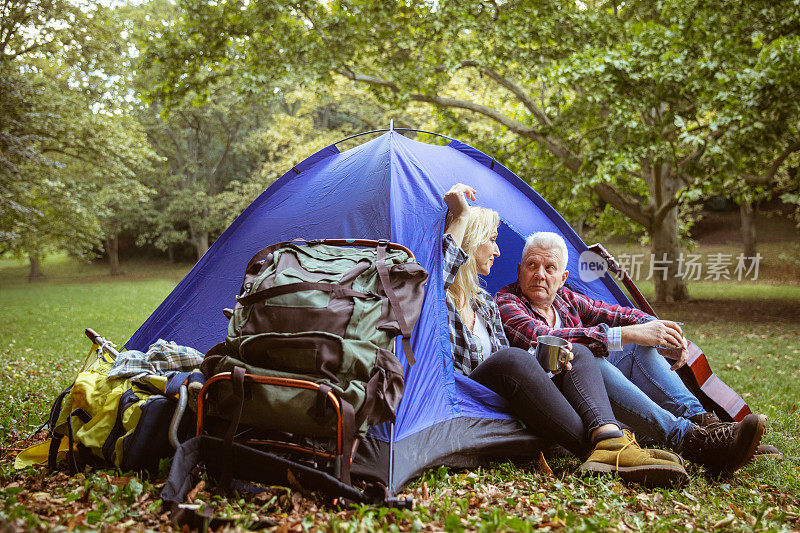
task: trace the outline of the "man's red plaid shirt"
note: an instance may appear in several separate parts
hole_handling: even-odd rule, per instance
[[[592,299],[563,287],[558,290],[553,305],[561,320],[561,327],[557,329],[550,326],[543,315],[536,310],[521,290],[518,281],[502,288],[495,296],[506,335],[511,345],[526,350],[539,335],[550,335],[563,338],[571,342],[586,345],[596,356],[608,356],[609,334],[610,328],[647,322],[655,319],[652,316],[633,308],[616,305],[611,305]]]

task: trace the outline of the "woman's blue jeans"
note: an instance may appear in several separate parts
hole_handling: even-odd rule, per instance
[[[598,362],[614,413],[618,420],[631,427],[636,434],[679,449],[685,435],[694,425],[688,418],[706,411],[687,388],[675,371],[670,370],[670,364],[652,347],[628,344],[620,351],[610,352],[608,358],[599,357]]]

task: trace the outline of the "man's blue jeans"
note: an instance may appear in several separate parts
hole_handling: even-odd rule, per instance
[[[620,351],[611,352],[607,358],[599,357],[598,361],[614,414],[619,421],[631,427],[636,434],[679,449],[685,435],[694,425],[687,418],[706,412],[701,404],[689,391],[675,371],[670,370],[670,364],[652,347],[628,344]]]

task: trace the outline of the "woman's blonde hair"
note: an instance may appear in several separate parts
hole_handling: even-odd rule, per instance
[[[485,208],[470,206],[468,211],[469,217],[461,247],[469,256],[468,260],[460,267],[452,284],[448,289],[448,293],[452,299],[457,310],[464,307],[483,290],[480,286],[480,282],[477,271],[475,252],[478,247],[490,239],[499,226],[499,216],[496,211]],[[475,300],[480,304],[482,300]]]

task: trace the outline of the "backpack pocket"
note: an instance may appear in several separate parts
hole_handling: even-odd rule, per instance
[[[267,333],[253,336],[244,340],[240,347],[241,361],[257,367],[327,378],[337,384],[343,361],[343,349],[341,337],[323,332],[313,333]]]
[[[119,465],[123,470],[146,471],[152,474],[157,474],[161,459],[171,457],[174,452],[169,439],[169,429],[177,404],[175,399],[160,395],[155,395],[133,405],[130,412],[126,417],[126,428],[131,428],[116,444]],[[192,435],[194,428],[194,421],[191,416],[184,416],[178,428],[178,436],[185,436]]]
[[[392,351],[378,348],[376,362],[376,372],[381,372],[380,379],[374,392],[374,402],[371,411],[367,416],[367,421],[371,426],[389,420],[394,421],[396,409],[400,402],[404,391],[404,374],[402,366]]]

